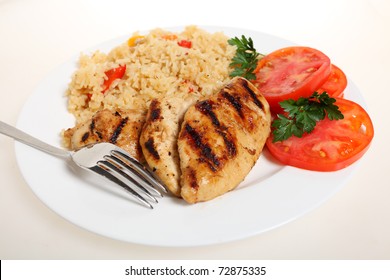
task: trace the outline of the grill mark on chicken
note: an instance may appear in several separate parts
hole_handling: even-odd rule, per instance
[[[205,158],[204,157],[200,157],[199,159],[198,157],[198,162],[200,163],[204,163],[208,166],[211,171],[216,172],[217,172],[217,168],[209,161]]]
[[[192,127],[187,123],[185,126],[185,130],[189,136],[193,145],[191,146],[195,146],[194,151],[196,147],[201,155],[199,159],[200,162],[204,162],[208,164],[209,168],[214,172],[216,172],[221,163],[208,144],[202,142],[202,136]]]
[[[264,107],[262,103],[258,98],[254,91],[250,88],[247,82],[248,81],[241,80],[241,82],[243,86],[247,91],[250,95],[253,100],[253,101],[262,111],[264,108]]]
[[[199,102],[196,105],[197,110],[206,115],[209,116],[214,126],[220,127],[220,123],[216,115],[212,110],[213,102],[210,101],[210,100],[207,100]]]
[[[89,127],[90,130],[93,134],[93,130],[95,129],[95,121],[93,118]]]
[[[122,119],[121,120],[118,126],[116,127],[109,140],[112,144],[114,144],[118,141],[117,140],[121,133],[123,128],[126,124],[128,120],[128,117]],[[119,116],[121,115],[118,112]],[[117,112],[116,113],[117,115]]]
[[[237,112],[241,118],[244,118],[244,115],[242,109],[242,105],[240,101],[240,99],[238,96],[237,98],[230,94],[226,91],[223,91],[222,94],[223,97],[229,101],[229,102]]]
[[[213,108],[214,102],[213,102],[209,100],[206,100],[199,102],[195,105],[196,109],[202,113],[210,118],[212,123],[215,127],[216,131],[223,139],[227,150],[230,157],[234,157],[237,153],[236,144],[231,139],[231,135],[229,138],[228,136],[229,132],[226,133],[227,128],[222,125],[217,116],[213,110]]]
[[[150,121],[154,121],[159,120],[162,118],[161,113],[161,108],[159,100],[153,99],[150,105]]]
[[[221,130],[217,130],[218,134],[222,136],[223,139],[227,150],[229,155],[231,158],[237,155],[237,148],[234,140],[233,139],[229,139],[230,133],[228,137],[228,133],[225,132]]]
[[[155,147],[154,140],[153,138],[149,138],[145,143],[144,145],[145,147],[148,151],[153,157],[154,159],[159,160],[160,158],[160,156],[158,152]]]
[[[196,172],[193,168],[189,169],[188,178],[190,187],[195,190],[198,190],[199,186],[197,182]]]
[[[86,142],[88,140],[89,136],[89,132],[85,132],[87,133],[84,133],[81,140],[82,142]]]
[[[95,131],[95,135],[96,133],[101,141],[103,138],[103,136],[101,132],[99,131]]]
[[[101,132],[99,131],[95,131],[96,123],[94,118],[93,117],[89,126],[90,133],[93,135],[94,134],[96,134],[99,138],[101,141],[103,138],[103,136]],[[88,133],[85,133],[82,140],[85,142],[88,139],[89,135],[90,134],[86,135]],[[85,136],[85,140],[83,140],[84,138]]]

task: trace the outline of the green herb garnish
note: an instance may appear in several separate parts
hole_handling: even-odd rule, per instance
[[[312,132],[318,121],[325,119],[326,115],[331,120],[337,120],[345,118],[338,107],[334,104],[336,100],[332,98],[325,92],[321,94],[315,92],[308,98],[304,98],[302,97],[297,100],[289,99],[279,103],[287,114],[287,116],[280,114],[278,114],[276,119],[272,122],[273,132],[273,142],[282,141],[288,139],[293,135],[300,138],[303,134]]]
[[[231,77],[240,76],[245,78],[249,80],[255,80],[257,76],[253,73],[257,66],[257,63],[259,59],[259,56],[263,56],[257,52],[253,45],[253,42],[251,38],[246,38],[243,34],[240,40],[237,36],[228,40],[229,45],[236,46],[237,48],[236,53],[231,62],[229,66],[235,68],[230,74]]]

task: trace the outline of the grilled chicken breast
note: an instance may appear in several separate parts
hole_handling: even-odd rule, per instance
[[[180,196],[180,165],[177,144],[177,140],[181,123],[185,112],[188,108],[191,105],[196,101],[196,97],[190,97],[185,100],[177,97],[168,97],[170,98],[156,99],[152,100],[147,115],[145,124],[140,137],[140,145],[147,163],[166,186],[175,196]]]
[[[181,195],[188,203],[193,203],[210,200],[235,188],[247,175],[259,157],[270,131],[271,116],[268,103],[256,87],[244,78],[234,78],[231,82],[210,98],[199,101],[188,109],[185,114],[178,140],[178,147],[181,170]]]
[[[69,139],[69,148],[72,150],[76,150],[86,145],[101,142],[110,142],[122,148],[135,158],[142,161],[143,157],[141,149],[139,145],[139,138],[145,119],[145,113],[137,110],[120,110],[112,111],[105,109],[95,113],[89,121],[79,124],[73,128],[68,129],[64,133],[65,138]]]

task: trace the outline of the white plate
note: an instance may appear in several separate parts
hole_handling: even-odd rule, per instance
[[[33,191],[48,207],[69,221],[85,229],[111,238],[134,243],[161,246],[197,246],[221,243],[241,239],[261,233],[282,225],[304,214],[318,206],[338,191],[345,183],[356,167],[356,164],[340,171],[328,173],[312,172],[279,165],[265,152],[242,184],[235,190],[209,202],[189,206],[177,198],[165,197],[151,210],[139,205],[105,180],[84,174],[76,174],[61,160],[21,144],[16,143],[16,155],[22,174]],[[20,115],[17,127],[53,145],[60,146],[60,130],[74,125],[74,117],[67,112],[64,94],[72,73],[76,69],[78,56],[54,71],[43,81],[25,105]],[[212,32],[222,31],[229,36],[240,36],[244,34],[252,38],[258,51],[265,53],[294,43],[282,39],[255,31],[221,27],[202,27]],[[356,86],[350,80],[345,96],[362,104],[363,100]],[[92,48],[106,51],[125,41],[128,37],[122,37]],[[170,29],[180,31],[183,27]]]

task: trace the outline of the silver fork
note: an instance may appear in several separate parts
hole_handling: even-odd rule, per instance
[[[71,159],[77,166],[103,176],[123,188],[132,196],[144,205],[152,209],[154,208],[150,202],[158,203],[156,196],[162,198],[162,192],[168,193],[166,187],[143,165],[122,149],[110,143],[100,143],[86,146],[74,152],[61,149],[48,144],[12,126],[0,121],[0,133],[8,136],[18,141],[57,157],[65,159]]]

